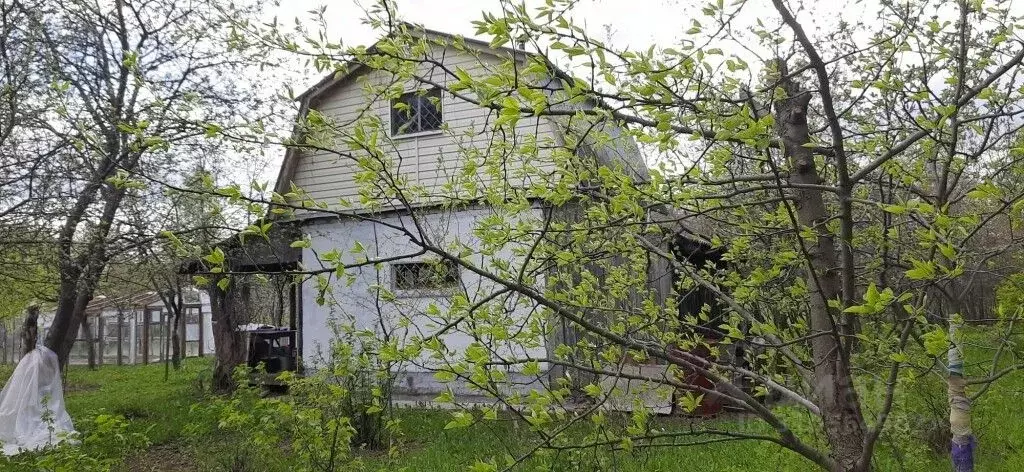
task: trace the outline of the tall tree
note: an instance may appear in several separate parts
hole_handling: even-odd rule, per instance
[[[133,248],[122,236],[122,210],[127,199],[150,188],[160,188],[162,177],[186,166],[210,147],[209,139],[242,124],[249,126],[259,121],[252,114],[262,96],[244,89],[245,79],[258,74],[261,58],[251,55],[243,43],[232,42],[229,21],[244,21],[260,11],[260,3],[208,2],[203,1],[65,0],[37,4],[4,1],[4,16],[15,14],[21,19],[3,28],[24,45],[18,50],[36,68],[27,78],[44,84],[22,101],[41,106],[14,123],[15,136],[31,136],[42,150],[13,154],[24,157],[13,166],[27,175],[12,174],[20,184],[3,203],[5,208],[16,207],[8,199],[33,197],[48,204],[26,215],[34,218],[36,231],[52,234],[58,277],[55,318],[44,342],[65,362],[88,304],[110,258]],[[32,185],[35,169],[45,169],[47,186]],[[6,139],[2,154],[6,159],[17,143]]]
[[[1002,376],[997,353],[988,372],[962,372],[960,330],[964,293],[989,262],[1012,251],[1020,235],[994,227],[1020,227],[1024,196],[1016,177],[1022,170],[1020,89],[1024,43],[1012,34],[1022,24],[1007,2],[939,2],[924,0],[879,4],[867,23],[840,22],[831,29],[812,28],[814,8],[794,2],[771,0],[768,18],[750,2],[700,4],[679,42],[631,50],[598,40],[571,19],[575,0],[552,0],[534,9],[504,1],[501,15],[485,13],[475,25],[493,48],[518,43],[531,52],[499,50],[499,58],[450,64],[438,49],[478,57],[462,38],[445,37],[396,20],[394,5],[382,1],[367,12],[383,38],[372,48],[345,48],[327,31],[304,37],[277,30],[252,32],[289,50],[308,54],[321,69],[347,72],[357,65],[387,73],[360,83],[369,95],[400,104],[385,116],[369,105],[338,121],[326,110],[310,110],[301,117],[293,152],[325,155],[351,166],[360,192],[352,199],[320,201],[286,181],[272,198],[276,211],[371,222],[376,230],[412,246],[410,254],[389,254],[359,243],[327,253],[304,239],[306,275],[316,276],[320,299],[360,271],[403,257],[430,255],[436,263],[482,280],[478,285],[459,287],[445,302],[419,306],[380,284],[368,284],[395,312],[397,326],[417,326],[417,317],[427,316],[438,331],[397,336],[374,354],[435,371],[442,381],[459,382],[522,417],[536,434],[535,448],[512,459],[481,458],[492,469],[513,467],[535,453],[666,446],[666,439],[688,437],[690,444],[729,440],[773,441],[827,471],[869,471],[903,380],[938,366],[948,369],[954,439],[958,470],[971,470],[967,386],[985,386]],[[644,411],[634,414],[627,429],[609,426],[601,413],[614,391],[602,379],[643,381],[689,392],[680,402],[690,407],[715,397],[764,421],[764,433],[708,426],[672,434],[653,430]],[[400,98],[409,87],[434,89],[463,106],[487,110],[488,121],[440,131],[457,143],[443,159],[458,165],[428,184],[408,174],[402,139],[386,132],[388,120],[410,111]],[[684,314],[637,278],[658,259],[672,266],[676,296],[700,288],[718,300]],[[784,414],[763,405],[758,395],[770,391],[787,398],[815,419],[822,435],[798,435]],[[652,169],[646,176],[596,158],[603,148],[620,152],[625,137],[638,143]],[[471,238],[435,227],[436,215],[462,211],[484,203],[489,214],[474,225]],[[726,341],[763,352],[755,366],[737,364],[706,336],[711,323]],[[722,265],[675,253],[681,238],[698,241],[722,255]],[[542,356],[528,349],[558,330],[579,332]],[[510,370],[538,377],[530,396],[513,394]],[[636,360],[665,365],[660,376],[623,369]],[[439,339],[454,332],[473,340],[464,350],[448,349]],[[539,118],[563,132],[558,140],[522,123]],[[548,210],[579,208],[572,218],[536,217],[536,204]],[[461,410],[448,427],[466,426],[479,416]],[[582,440],[571,425],[589,421],[596,427]],[[1015,348],[1009,333],[994,339],[999,351]],[[547,382],[541,365],[571,373]],[[756,384],[752,392],[731,382],[736,375]],[[344,325],[354,308],[335,302]],[[714,389],[690,380],[696,374],[712,380]],[[529,314],[519,320],[507,315],[518,308]],[[229,269],[220,256],[207,259]]]

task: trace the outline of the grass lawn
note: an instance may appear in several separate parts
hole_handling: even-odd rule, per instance
[[[241,469],[233,459],[238,452],[236,443],[218,433],[199,438],[185,433],[190,422],[216,421],[193,413],[190,406],[203,401],[202,389],[208,386],[210,359],[190,359],[165,382],[163,365],[133,366],[104,366],[94,371],[74,365],[68,372],[66,384],[68,409],[75,421],[106,413],[126,416],[132,430],[146,434],[152,446],[126,458],[120,470],[139,471],[276,470],[280,468],[253,464]],[[359,452],[357,470],[464,471],[478,460],[510,454],[516,457],[537,441],[525,425],[506,418],[482,423],[463,429],[443,429],[452,416],[446,411],[403,409],[398,411],[403,433],[394,454]],[[687,447],[660,447],[614,455],[614,468],[626,471],[811,471],[814,466],[794,454],[772,444],[743,441]],[[979,442],[978,471],[1024,470],[1024,373],[1017,372],[995,386],[975,407],[975,428]],[[892,442],[917,443],[912,421],[894,415],[888,436],[882,440],[876,461],[877,470],[950,470],[946,458],[917,446],[916,451],[893,451]],[[691,420],[683,418],[659,418],[656,426],[669,430],[691,427]],[[545,470],[593,470],[569,460],[567,465]],[[798,425],[803,423],[794,411],[782,407],[781,412]],[[761,425],[751,421],[743,424],[757,431],[764,431]],[[527,461],[523,470],[532,470],[539,463]],[[9,367],[0,376],[6,379]]]

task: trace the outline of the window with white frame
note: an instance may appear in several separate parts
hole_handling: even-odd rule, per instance
[[[442,124],[441,91],[437,88],[433,88],[405,93],[400,97],[391,101],[391,131],[393,136],[420,133],[427,131],[439,130]]]
[[[460,282],[460,275],[458,265],[448,259],[438,261],[429,261],[398,263],[392,265],[392,274],[393,288],[398,291],[425,291],[429,292],[450,290],[458,287]]]

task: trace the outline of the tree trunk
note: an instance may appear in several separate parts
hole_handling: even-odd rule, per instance
[[[70,311],[68,328],[59,338],[59,345],[51,338],[54,334],[53,324],[46,340],[49,347],[57,353],[61,367],[67,367],[70,351],[77,340],[77,336],[82,325],[86,323],[86,315],[85,311],[95,292],[95,285],[100,275],[91,268],[83,272],[82,276],[85,286],[79,288],[75,295]],[[102,272],[103,263],[97,263],[102,267],[98,270]],[[55,344],[50,346],[52,340]]]
[[[29,307],[24,320],[21,334],[22,338],[22,356],[26,355],[36,347],[38,336],[38,308],[33,306]]]
[[[125,189],[117,189],[111,186],[107,189],[107,193],[101,217],[86,247],[78,257],[74,257],[71,252],[75,229],[92,200],[84,195],[77,203],[73,213],[66,222],[61,234],[60,245],[60,281],[57,307],[54,318],[44,344],[56,353],[62,367],[67,364],[68,354],[75,341],[76,335],[87,305],[92,300],[97,283],[106,265],[106,240],[115,216],[125,195]]]
[[[829,218],[820,189],[798,188],[794,192],[798,223],[804,228],[810,228],[815,234],[814,240],[803,242],[808,261],[807,274],[807,285],[810,292],[809,311],[809,325],[813,334],[830,333],[816,336],[811,340],[815,393],[820,408],[831,457],[835,461],[837,471],[863,471],[869,468],[867,461],[861,462],[866,428],[840,334],[840,310],[828,306],[829,300],[839,300],[841,284],[838,271],[839,264],[832,235],[825,226]],[[789,184],[818,185],[822,181],[815,167],[813,151],[803,146],[810,142],[806,116],[811,94],[801,91],[787,76],[788,72],[784,63],[778,60],[781,83],[788,97],[775,102],[776,124],[790,168]]]
[[[952,318],[949,323],[949,335],[951,344],[948,354],[948,375],[947,380],[948,396],[950,407],[950,426],[952,435],[951,456],[954,472],[973,472],[974,468],[973,452],[975,441],[972,430],[971,421],[971,402],[966,393],[963,367],[962,350],[958,335],[959,324]]]
[[[976,440],[973,434],[971,424],[971,402],[966,393],[963,365],[964,364],[962,346],[958,335],[959,321],[956,317],[958,312],[965,316],[960,299],[950,300],[957,310],[948,316],[948,334],[951,345],[947,355],[948,366],[947,379],[948,401],[950,406],[951,450],[951,457],[955,472],[974,472],[974,459],[973,454]],[[946,210],[950,192],[948,177],[956,159],[960,135],[960,110],[958,106],[949,121],[950,131],[946,161],[940,168],[933,169],[935,177],[936,209]],[[955,97],[958,104],[963,97],[966,89],[968,60],[968,39],[971,24],[968,19],[971,9],[965,0],[958,0],[960,16],[958,23],[958,35]],[[940,255],[941,259],[948,264],[953,265],[945,256]],[[954,288],[956,279],[949,281],[948,285]],[[951,293],[961,293],[955,290]]]
[[[118,311],[117,320],[118,325],[117,330],[117,365],[123,365],[123,356],[124,316],[123,312],[119,309]]]
[[[142,364],[147,365],[149,364],[150,340],[151,314],[148,310],[144,310],[144,317],[142,325],[141,343],[142,355]]]
[[[164,345],[162,348],[162,359],[164,363],[165,369],[164,381],[167,381],[169,377],[169,367],[171,363],[170,349],[171,341],[171,326],[173,317],[170,312],[167,315],[167,321],[164,333]]]
[[[233,289],[230,285],[227,290],[221,290],[217,285],[218,280],[214,279],[209,290],[211,305],[211,315],[215,349],[215,363],[212,387],[215,392],[223,393],[232,391],[236,386],[233,376],[235,368],[245,362],[245,353],[244,336],[237,330],[239,317],[234,313],[238,307],[232,301],[231,293]]]
[[[62,369],[67,366],[70,351],[76,341],[78,332],[83,321],[85,308],[93,296],[93,288],[89,287],[80,289],[74,284],[67,290],[62,286],[59,298],[57,311],[46,338],[44,344],[56,353]],[[83,271],[82,277],[87,277],[89,271]]]
[[[71,329],[78,328],[75,322],[75,301],[78,295],[77,286],[77,275],[73,277],[62,275],[62,280],[59,291],[57,307],[52,324],[44,342],[47,347],[56,352],[61,366],[67,365],[67,353],[61,351]]]
[[[176,370],[180,369],[182,356],[181,329],[181,313],[179,308],[173,315],[173,328],[171,331],[171,360],[173,368]]]
[[[88,323],[87,317],[83,317],[81,324],[81,331],[84,332],[84,338],[87,345],[88,361],[88,368],[91,370],[96,370],[96,362],[95,341],[93,338],[90,327]]]

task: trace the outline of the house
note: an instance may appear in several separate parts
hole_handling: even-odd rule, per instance
[[[236,245],[227,251],[231,271],[248,272],[262,267],[293,268],[310,276],[293,286],[287,318],[299,333],[299,353],[305,369],[318,369],[331,359],[333,342],[360,344],[352,330],[373,333],[379,338],[437,337],[449,352],[464,352],[475,340],[471,335],[445,328],[452,323],[443,316],[457,292],[466,294],[471,303],[502,291],[494,280],[423,251],[409,236],[427,239],[438,247],[470,247],[480,268],[496,262],[521,260],[524,248],[511,243],[486,252],[473,229],[489,221],[538,225],[545,220],[570,221],[587,209],[571,200],[555,206],[531,199],[513,215],[503,213],[484,198],[460,200],[460,184],[479,190],[503,178],[501,188],[514,193],[545,185],[544,177],[554,166],[554,149],[563,149],[571,141],[589,165],[617,168],[639,181],[650,177],[637,145],[610,121],[599,124],[606,139],[596,141],[568,117],[517,116],[514,129],[496,137],[491,125],[496,113],[475,101],[473,93],[451,93],[457,73],[480,74],[511,65],[525,68],[533,56],[517,49],[491,47],[488,43],[408,26],[422,41],[413,48],[421,65],[411,76],[397,81],[393,72],[375,66],[372,52],[384,46],[373,45],[369,59],[355,61],[300,95],[300,109],[308,123],[297,128],[295,142],[305,144],[288,149],[274,189],[287,200],[278,204],[298,209],[274,220],[276,230],[306,239],[299,247],[276,235],[256,240],[253,251]],[[446,388],[433,376],[440,360],[424,355],[396,368],[396,393],[413,398],[430,398]],[[550,357],[557,346],[578,337],[563,320],[529,340],[491,345],[500,355]],[[663,303],[672,291],[674,275],[667,261],[651,258],[636,287],[655,290]],[[503,315],[522,328],[538,319],[542,310],[524,297],[509,295],[504,302]],[[566,75],[557,72],[552,76],[523,74],[521,79],[548,96],[559,98]],[[401,181],[399,186],[409,192],[398,199],[365,183],[375,177],[375,169]],[[485,152],[503,152],[500,170],[478,167],[472,156]],[[521,389],[544,379],[522,373],[522,366],[509,366],[508,378]],[[564,100],[566,111],[593,109],[604,105],[593,101]],[[359,147],[361,138],[382,141],[379,154]],[[515,149],[536,149],[529,160],[517,159]],[[223,300],[235,300],[241,291],[231,283]],[[223,303],[227,312],[244,312],[243,303]],[[541,365],[553,377],[563,372],[559,366]],[[551,273],[541,273],[532,281],[538,288]],[[475,393],[455,387],[455,393],[471,397]],[[338,262],[350,268],[336,271],[333,264]],[[340,210],[343,216],[321,210]]]
[[[354,62],[344,71],[332,74],[299,97],[302,112],[328,124],[334,136],[307,129],[302,137],[323,150],[291,149],[285,157],[275,190],[282,195],[301,188],[303,200],[321,202],[358,214],[362,211],[374,218],[338,217],[313,210],[295,212],[293,222],[309,240],[300,257],[306,270],[319,268],[326,254],[335,254],[348,264],[357,264],[360,257],[389,260],[385,263],[356,268],[328,281],[329,288],[311,280],[302,285],[298,322],[304,366],[314,368],[330,357],[330,345],[338,337],[337,322],[372,331],[393,330],[390,336],[432,336],[446,323],[429,312],[449,305],[455,290],[483,296],[500,290],[496,282],[424,253],[403,232],[413,227],[437,245],[480,245],[473,228],[495,215],[494,208],[480,201],[448,208],[445,197],[458,198],[452,180],[485,186],[496,177],[483,168],[466,177],[467,156],[493,149],[492,111],[462,94],[450,93],[454,70],[480,75],[511,64],[526,69],[530,54],[510,48],[492,48],[486,43],[410,26],[413,34],[423,38],[416,51],[422,61],[414,76],[395,83],[393,73],[373,67],[372,61]],[[415,207],[415,218],[404,205],[370,207],[365,189],[359,185],[371,166],[357,166],[358,157],[340,155],[338,148],[358,152],[336,138],[358,132],[345,127],[368,117],[377,119],[378,131],[386,133],[385,155],[376,157],[391,173],[406,180],[402,187],[412,189],[404,200]],[[534,116],[520,116],[512,133],[501,136],[502,146],[555,148],[580,138],[566,121]],[[647,177],[646,166],[635,144],[624,137],[588,147],[597,164],[617,167],[640,179]],[[511,188],[529,189],[554,165],[542,150],[532,162],[517,161],[513,155],[504,163],[501,176]],[[433,394],[442,389],[433,377],[434,359],[423,358],[402,367],[395,385],[406,394]],[[570,203],[556,207],[535,203],[513,217],[536,222],[549,218],[570,218],[579,209]],[[534,342],[496,347],[506,353],[545,357],[553,347],[552,339],[538,339]],[[544,93],[556,97],[562,86],[561,77],[523,76]],[[441,337],[447,349],[456,352],[466,349],[475,339],[461,332],[445,332]],[[535,315],[536,307],[513,298],[507,302],[509,318],[525,321]],[[504,247],[487,257],[511,261],[519,257],[513,247]],[[379,90],[399,88],[396,99],[381,99]],[[607,124],[603,132],[615,138],[623,133]],[[566,109],[600,106],[592,102],[565,105]],[[381,304],[381,286],[395,298]],[[351,248],[360,248],[365,254],[352,253]],[[526,386],[534,379],[522,378]]]
[[[141,364],[161,362],[167,359],[171,350],[170,324],[173,318],[156,292],[141,292],[131,295],[118,297],[99,295],[86,307],[86,322],[80,329],[75,343],[69,355],[69,363],[74,364],[85,364],[89,362],[91,344],[94,352],[96,364]],[[183,295],[184,302],[180,328],[181,336],[181,351],[185,357],[212,355],[214,351],[210,300],[206,292],[188,288]],[[2,359],[6,362],[17,362],[21,354],[20,337],[16,329],[7,329],[4,334]],[[39,341],[44,339],[53,320],[54,313],[43,311],[39,317]]]

